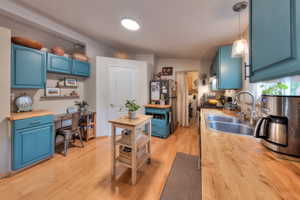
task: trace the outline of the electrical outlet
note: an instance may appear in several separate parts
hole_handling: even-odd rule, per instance
[[[15,99],[15,94],[13,93],[11,93],[11,101],[14,101]]]

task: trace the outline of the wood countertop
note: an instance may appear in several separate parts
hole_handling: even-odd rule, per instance
[[[152,116],[148,115],[144,115],[138,114],[136,119],[129,119],[127,115],[125,115],[119,118],[111,120],[109,120],[109,123],[116,124],[126,125],[131,126],[137,126],[143,123],[143,122],[148,120],[152,118]]]
[[[38,117],[48,115],[53,115],[54,113],[50,111],[46,110],[34,110],[36,111],[27,112],[13,113],[12,112],[10,116],[8,116],[8,120],[12,121],[17,120],[25,119],[34,117]]]
[[[148,105],[143,106],[147,108],[151,108],[164,109],[171,108],[171,105],[165,105],[151,104],[146,104]]]
[[[203,200],[291,200],[300,200],[300,164],[299,159],[285,156],[270,151],[260,144],[260,140],[250,136],[245,136],[212,131],[207,128],[205,122],[205,114],[212,113],[224,114],[223,111],[208,109],[201,109],[201,143],[202,197]]]

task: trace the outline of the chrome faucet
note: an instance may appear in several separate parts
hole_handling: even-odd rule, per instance
[[[238,103],[239,101],[240,95],[244,94],[248,94],[251,97],[252,101],[252,107],[250,119],[250,123],[251,125],[255,125],[256,117],[256,101],[255,97],[251,92],[247,91],[240,91],[242,92],[238,92],[235,97],[235,103]]]

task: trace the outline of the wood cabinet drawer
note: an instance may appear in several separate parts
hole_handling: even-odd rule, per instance
[[[14,129],[16,130],[30,128],[40,126],[51,123],[53,123],[53,115],[46,115],[48,116],[35,117],[26,119],[18,120],[14,121]]]

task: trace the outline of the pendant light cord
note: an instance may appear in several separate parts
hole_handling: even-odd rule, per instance
[[[241,19],[240,13],[241,12],[238,13],[239,19],[239,31],[240,39],[242,39],[241,26],[241,21],[240,17]]]

